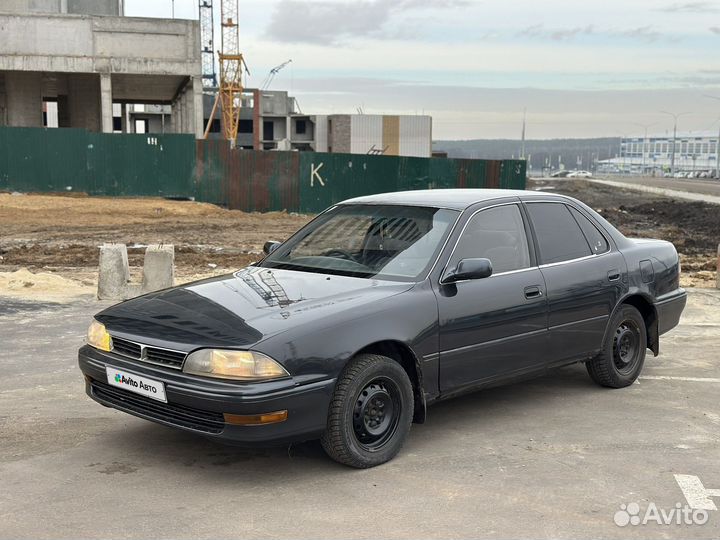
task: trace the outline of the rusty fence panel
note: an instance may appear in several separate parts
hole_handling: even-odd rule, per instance
[[[1,128],[0,132],[0,190],[34,192],[78,191],[93,195],[187,197],[249,212],[286,211],[316,213],[341,200],[364,195],[402,190],[454,188],[504,188],[525,189],[525,162],[518,160],[481,160],[403,157],[321,153],[232,150],[224,140],[195,140],[191,135],[99,134],[76,129]]]

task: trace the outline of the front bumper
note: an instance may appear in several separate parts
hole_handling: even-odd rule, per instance
[[[78,351],[79,366],[86,378],[86,394],[99,403],[151,421],[233,443],[253,445],[271,445],[318,438],[325,429],[329,404],[336,380],[328,379],[299,385],[292,379],[249,384],[190,376],[178,371],[138,362],[85,346]],[[167,397],[167,404],[107,384],[106,366],[146,376],[164,383]],[[226,423],[223,413],[238,415],[258,415],[287,409],[288,413],[286,421],[271,424],[240,426]]]
[[[682,313],[685,307],[687,300],[687,294],[684,289],[680,288],[671,293],[660,298],[654,304],[657,315],[658,323],[658,334],[662,335],[678,325]]]

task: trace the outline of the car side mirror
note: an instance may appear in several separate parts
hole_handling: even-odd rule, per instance
[[[268,241],[264,244],[263,248],[263,252],[267,255],[271,254],[274,251],[281,245],[281,242],[273,241]]]
[[[491,261],[486,258],[469,258],[460,260],[455,269],[448,272],[440,282],[444,284],[455,283],[456,281],[482,279],[491,276],[493,271]]]

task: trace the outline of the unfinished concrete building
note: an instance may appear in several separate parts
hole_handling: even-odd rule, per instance
[[[314,151],[321,152],[420,157],[432,157],[432,117],[425,115],[387,115],[353,114],[317,115],[306,114],[301,111],[296,99],[284,91],[246,89],[243,96],[237,143],[237,147],[258,150]],[[216,113],[210,131],[210,138],[222,138],[220,114]],[[207,125],[214,101],[214,96],[204,95],[205,121]]]
[[[171,105],[172,111],[164,132],[189,133],[201,138],[203,130],[203,115],[199,27],[198,21],[123,17],[122,0],[1,0],[0,5],[0,126],[39,127],[54,125],[47,120],[50,109],[56,114],[57,127],[81,128],[96,132],[131,131],[123,122],[128,116],[124,111],[114,120],[113,105],[142,104]]]
[[[248,88],[243,92],[237,141],[237,147],[246,149],[265,150],[286,150],[309,151],[315,150],[315,125],[313,117],[302,113],[295,98],[288,95],[288,91],[264,90]],[[216,112],[210,129],[209,138],[222,138],[220,112]],[[216,96],[206,94],[204,98],[205,122],[207,126]]]

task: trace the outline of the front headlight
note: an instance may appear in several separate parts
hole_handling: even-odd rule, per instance
[[[93,320],[87,332],[87,344],[98,349],[105,351],[112,351],[112,340],[104,325],[96,320]]]
[[[190,354],[185,361],[183,369],[185,373],[209,377],[251,381],[269,380],[289,376],[288,372],[279,364],[271,358],[259,352],[210,349],[203,349]]]

